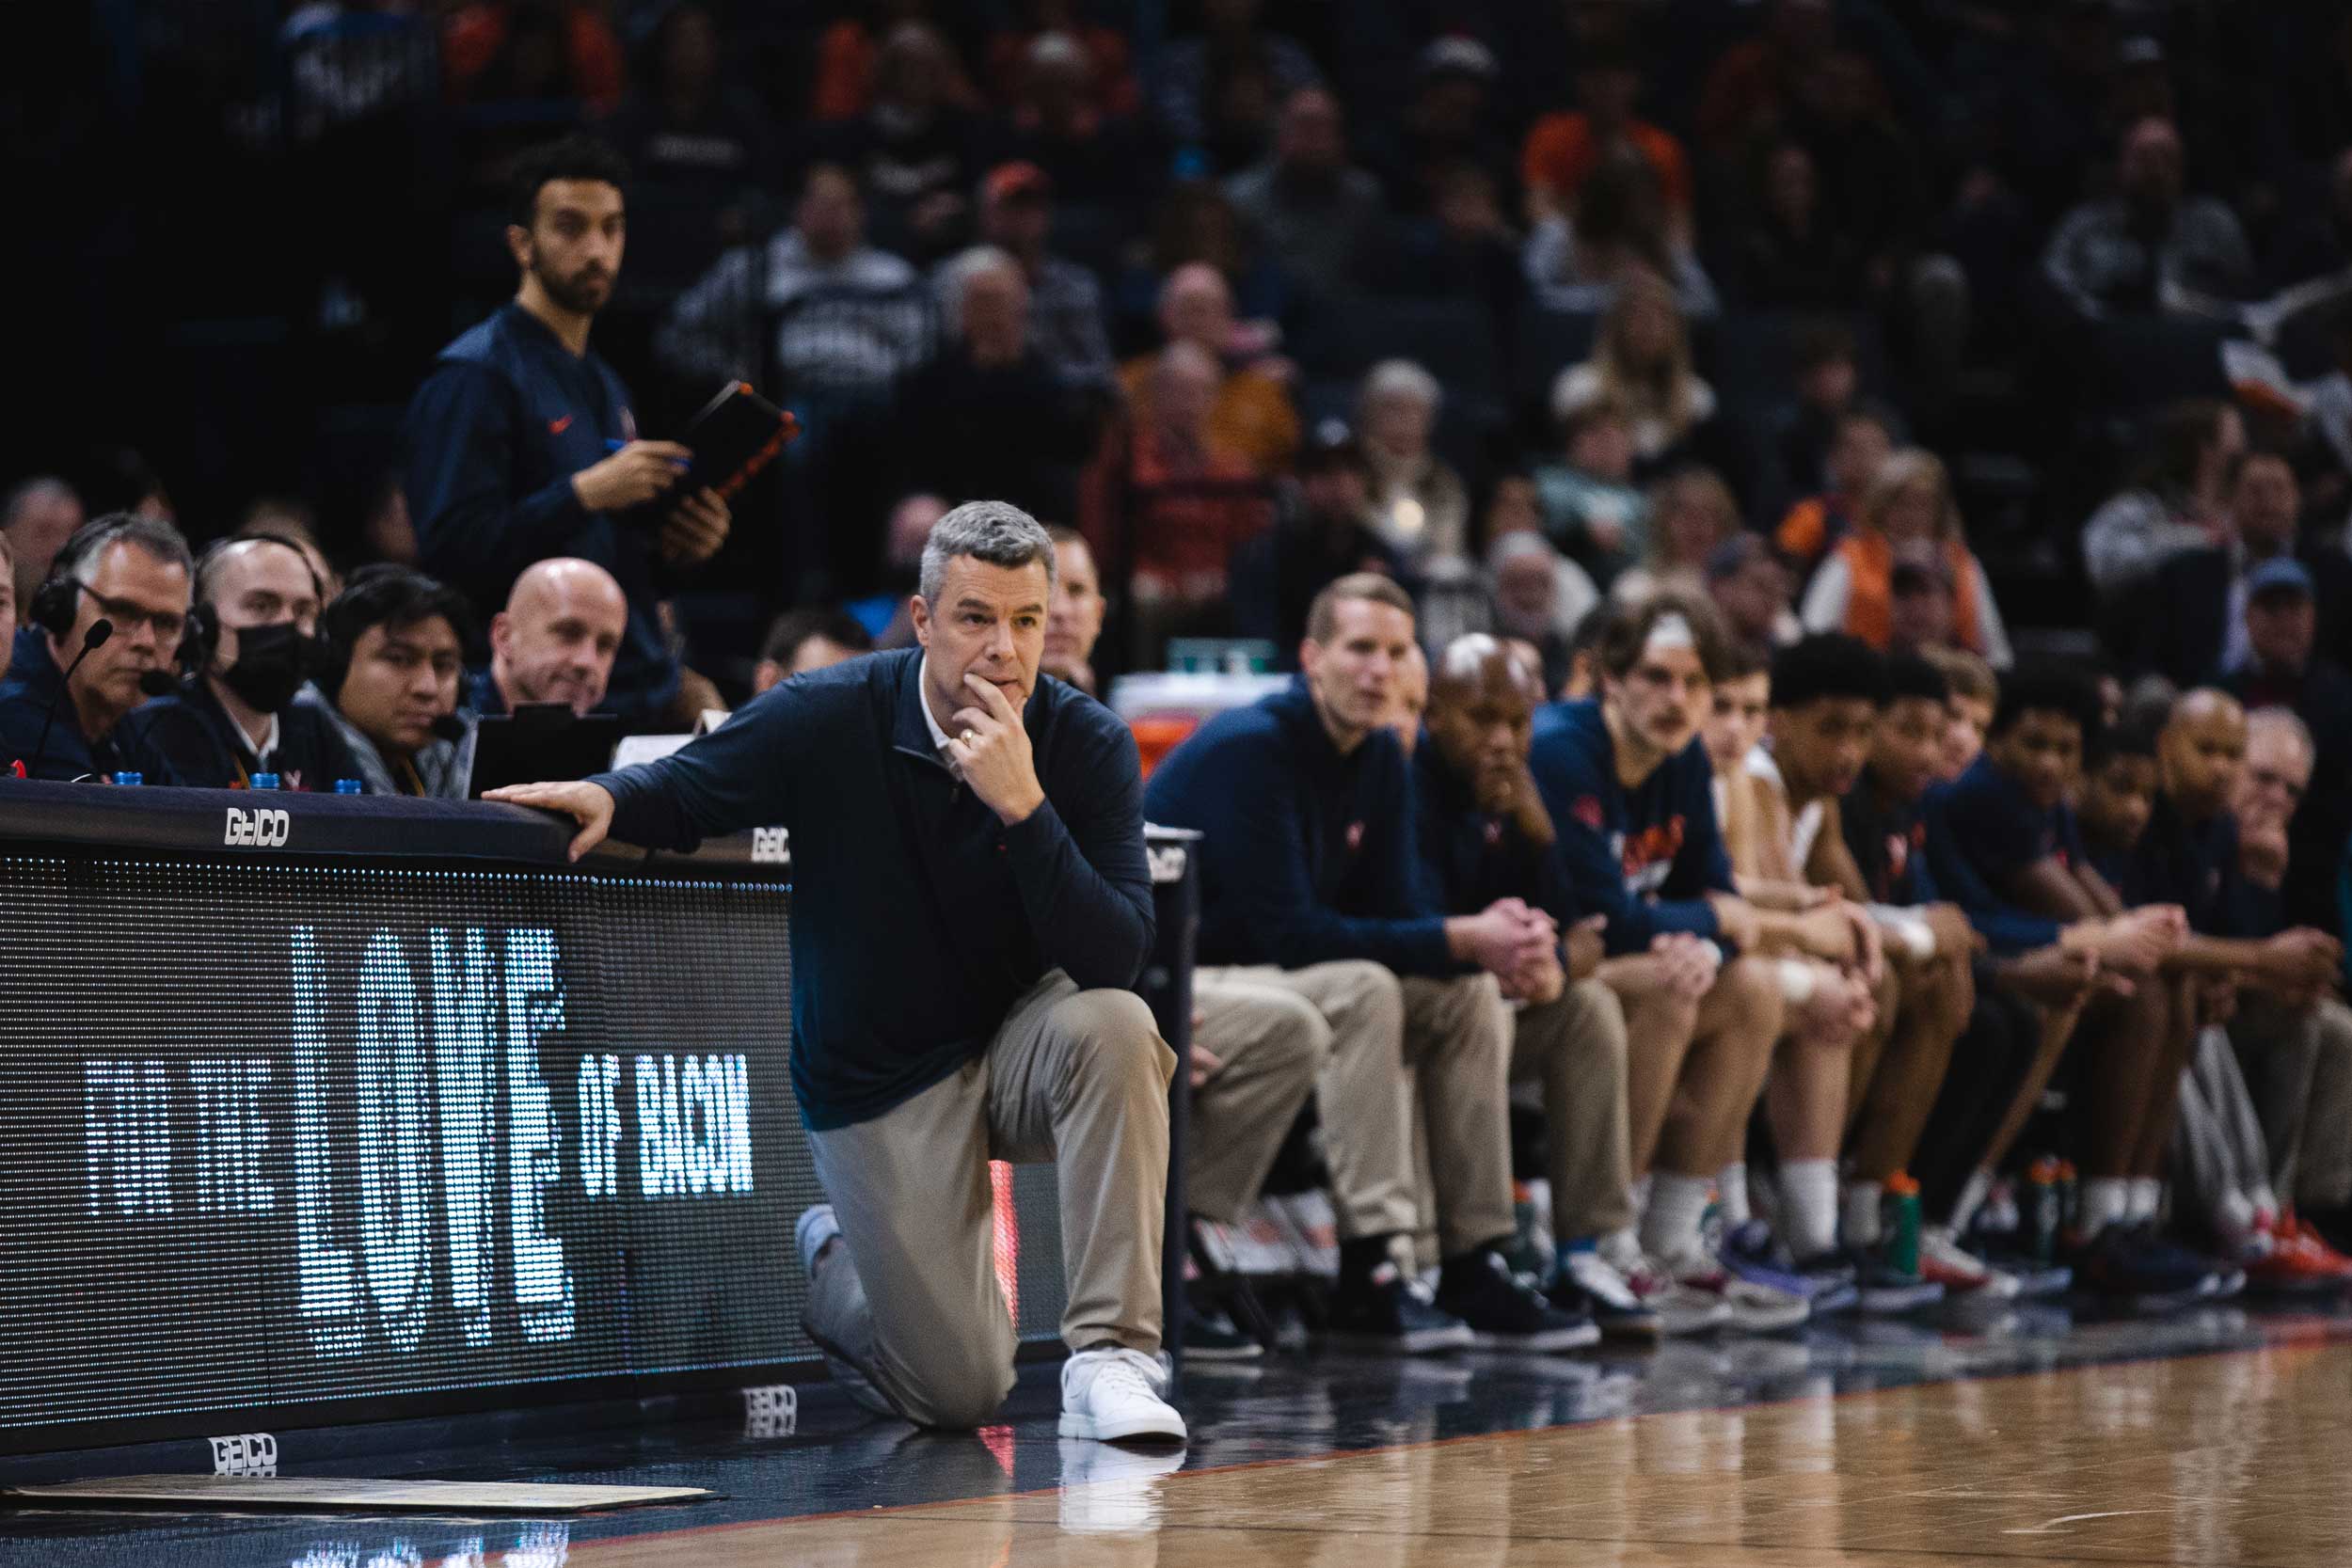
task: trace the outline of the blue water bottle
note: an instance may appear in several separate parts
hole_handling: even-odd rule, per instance
[[[249,788],[253,790],[264,790],[275,791],[280,788],[280,776],[274,772],[258,772],[251,775],[249,781]]]
[[[113,783],[119,786],[143,786],[143,772],[123,770],[116,772],[113,776]]]
[[[362,782],[357,779],[340,779],[335,782],[334,793],[339,796],[358,796],[364,793]]]

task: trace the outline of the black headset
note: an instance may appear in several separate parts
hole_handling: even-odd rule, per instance
[[[192,607],[178,654],[183,675],[193,679],[209,670],[217,649],[221,626],[217,613],[207,598],[206,589],[220,562],[237,546],[258,542],[273,544],[295,553],[311,581],[322,622],[328,599],[325,584],[306,549],[293,538],[275,531],[259,530],[215,540],[196,558]]]
[[[71,535],[52,562],[49,575],[28,601],[25,619],[63,641],[70,637],[78,615],[80,596],[86,586],[77,574],[82,566],[143,521],[129,514],[113,514],[91,520]]]
[[[339,701],[356,644],[368,627],[382,624],[396,608],[407,607],[423,598],[429,605],[424,613],[440,615],[449,621],[464,647],[476,646],[475,624],[464,597],[438,580],[410,567],[377,562],[355,570],[333,603],[323,609],[313,644],[313,682],[330,701]]]

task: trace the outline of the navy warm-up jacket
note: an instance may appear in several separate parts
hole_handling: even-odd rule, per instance
[[[1041,679],[1023,714],[1046,802],[1009,828],[936,757],[920,705],[921,649],[869,656],[787,681],[750,703],[723,726],[663,760],[596,777],[616,800],[612,837],[655,848],[687,848],[703,837],[765,825],[788,828],[793,865],[793,1080],[806,1125],[819,1132],[872,1119],[941,1080],[986,1050],[1011,1004],[1057,966],[1083,988],[1128,988],[1136,976],[1154,937],[1152,895],[1142,830],[1137,749],[1125,724],[1090,698],[1049,676]]]
[[[1556,850],[1581,910],[1606,916],[1605,945],[1611,955],[1644,952],[1658,934],[1683,931],[1722,942],[1720,926],[1706,895],[1734,891],[1732,873],[1714,815],[1709,763],[1699,740],[1666,760],[1629,792],[1617,778],[1613,745],[1598,702],[1557,703],[1538,711],[1529,764],[1558,835]]]
[[[1394,736],[1377,729],[1345,757],[1333,745],[1302,683],[1210,720],[1156,768],[1145,800],[1154,823],[1200,830],[1202,918],[1197,952],[1203,964],[1272,963],[1290,970],[1342,959],[1373,959],[1404,975],[1450,975],[1466,970],[1449,956],[1442,913],[1419,869],[1410,777]]]
[[[423,569],[465,592],[485,619],[503,607],[516,577],[537,561],[564,555],[592,561],[613,574],[628,599],[628,618],[603,706],[631,719],[663,709],[678,689],[679,671],[657,623],[655,607],[662,595],[652,526],[636,514],[592,514],[578,500],[570,478],[638,435],[625,385],[594,351],[575,357],[545,325],[511,302],[444,347],[406,414],[405,489]]]

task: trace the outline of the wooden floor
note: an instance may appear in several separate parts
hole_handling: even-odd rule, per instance
[[[1656,1415],[1299,1460],[1161,1475],[1165,1463],[1065,1442],[1060,1487],[1011,1497],[573,1543],[569,1560],[597,1568],[729,1568],[739,1563],[983,1568],[1008,1564],[1308,1565],[1319,1568],[1584,1563],[1599,1568],[1968,1567],[1978,1563],[2215,1564],[2271,1568],[2352,1564],[2352,1345],[2333,1343],[2138,1362],[1736,1408]]]

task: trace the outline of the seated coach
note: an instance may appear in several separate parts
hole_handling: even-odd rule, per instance
[[[982,500],[955,508],[930,531],[911,611],[919,647],[860,658],[783,683],[672,757],[578,783],[516,785],[488,798],[564,811],[580,822],[576,856],[607,836],[669,849],[757,825],[787,827],[795,853],[792,1076],[828,1204],[803,1214],[798,1239],[812,1278],[805,1329],[847,1372],[852,1393],[926,1427],[972,1428],[989,1419],[1012,1386],[1015,1337],[993,1266],[990,1159],[1057,1162],[1067,1278],[1062,1435],[1181,1442],[1185,1424],[1162,1397],[1160,1264],[1168,1141],[1166,1092],[1175,1061],[1132,984],[1154,935],[1136,743],[1110,711],[1039,673],[1054,584],[1055,546],[1041,525],[1010,504]]]
[[[534,562],[516,578],[504,609],[494,616],[489,626],[490,662],[472,681],[469,705],[477,715],[503,715],[523,705],[562,704],[582,717],[602,705],[628,626],[628,605],[619,581],[602,566],[583,559],[561,557]]]
[[[60,781],[103,779],[123,771],[142,772],[151,784],[178,784],[167,761],[143,743],[143,729],[124,720],[148,693],[168,688],[190,610],[193,562],[183,535],[167,521],[117,513],[92,520],[76,531],[58,550],[48,577],[24,608],[23,626],[16,631],[8,678],[0,683],[0,769],[14,762],[18,777]]]

